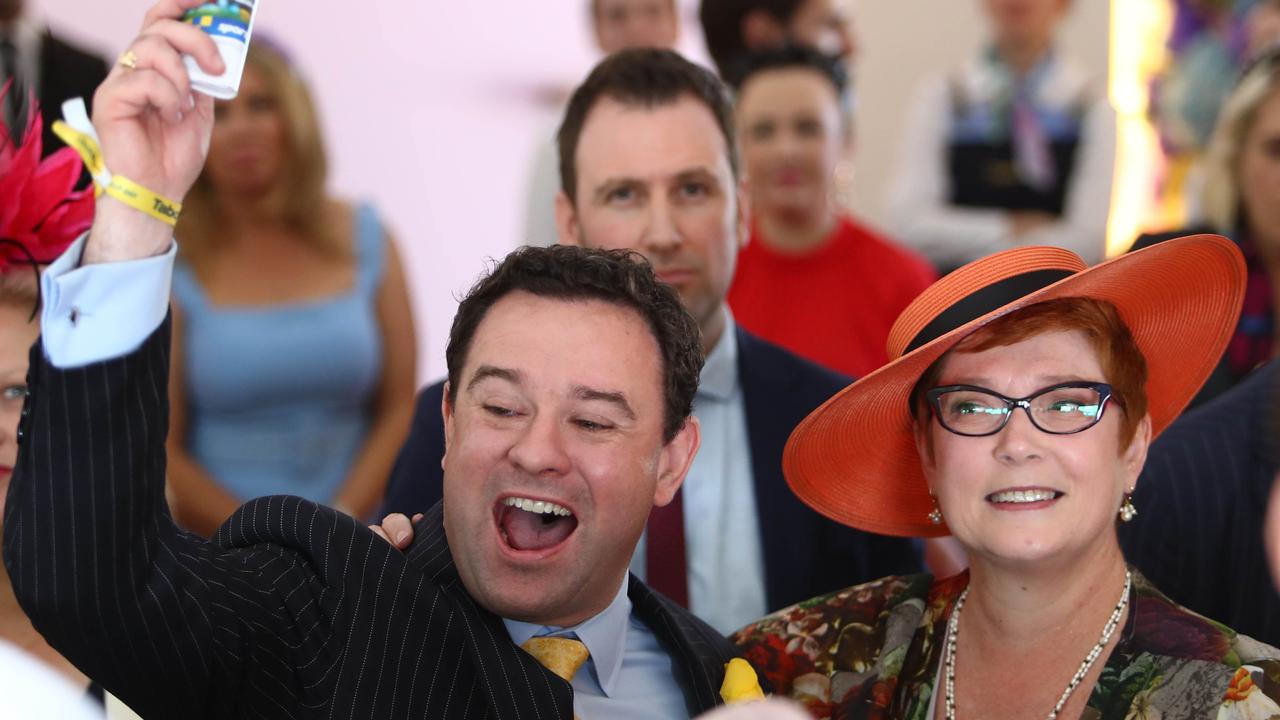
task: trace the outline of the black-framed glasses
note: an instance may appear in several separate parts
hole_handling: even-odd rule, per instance
[[[1112,395],[1112,386],[1106,383],[1082,381],[1074,381],[1051,385],[1023,398],[1011,398],[991,390],[974,385],[953,385],[936,387],[926,393],[929,404],[942,427],[955,434],[972,437],[988,436],[1000,432],[1008,422],[1015,408],[1023,408],[1035,428],[1050,434],[1074,434],[1087,429],[1099,422]]]

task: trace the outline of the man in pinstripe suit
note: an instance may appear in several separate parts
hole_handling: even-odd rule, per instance
[[[145,717],[416,717],[568,718],[687,717],[715,706],[732,647],[716,632],[626,573],[651,507],[671,501],[699,445],[699,426],[689,415],[702,361],[698,329],[677,295],[632,254],[559,247],[516,252],[477,284],[459,306],[447,352],[445,498],[418,527],[418,541],[403,555],[351,518],[296,498],[268,497],[246,504],[207,542],[176,529],[163,502],[168,354],[167,287],[175,251],[170,226],[146,209],[106,194],[98,205],[94,228],[46,272],[42,341],[33,348],[28,400],[19,429],[20,455],[5,509],[5,558],[20,602],[52,645]],[[156,196],[180,199],[198,174],[213,126],[212,100],[190,96],[180,52],[215,74],[222,66],[208,37],[175,19],[199,0],[161,0],[148,14],[146,26],[97,94],[96,125],[108,168]],[[547,634],[587,652],[578,670],[553,674],[521,646]]]
[[[1255,370],[1238,385],[1178,419],[1152,445],[1132,500],[1140,513],[1131,522],[1120,525],[1119,534],[1127,559],[1179,604],[1270,645],[1280,643],[1280,594],[1269,574],[1262,538],[1267,499],[1280,465],[1280,360],[1273,360]]]

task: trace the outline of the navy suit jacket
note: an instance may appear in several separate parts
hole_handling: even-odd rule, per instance
[[[920,544],[914,540],[877,535],[846,527],[815,512],[797,498],[786,483],[782,471],[782,451],[792,430],[806,416],[852,380],[819,366],[737,328],[737,332],[739,377],[743,390],[757,507],[763,511],[760,520],[766,584],[766,600],[770,609],[778,609],[815,596],[889,575],[919,572],[922,566]],[[443,381],[422,390],[409,436],[398,457],[389,480],[385,511],[412,514],[433,506],[442,497],[444,437],[441,409]]]
[[[1153,444],[1133,498],[1139,514],[1129,523],[1120,524],[1120,538],[1127,558],[1169,597],[1185,607],[1271,645],[1280,644],[1280,597],[1270,576],[1263,540],[1263,526],[1269,491],[1280,468],[1280,361],[1272,361],[1248,376],[1242,383],[1173,423]]]

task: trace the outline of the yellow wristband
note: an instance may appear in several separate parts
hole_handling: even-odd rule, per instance
[[[100,177],[105,169],[104,163],[96,141],[86,133],[80,132],[61,120],[57,120],[53,124],[52,129],[56,136],[69,146],[76,150],[81,157],[89,174],[95,178]]]
[[[78,105],[69,110],[64,105],[64,113],[75,111],[72,122],[56,121],[52,125],[56,135],[80,154],[89,173],[93,176],[96,197],[105,193],[131,207],[173,226],[176,222],[182,206],[124,177],[112,175],[106,168],[96,137],[84,111],[82,101],[73,101]]]
[[[120,175],[114,175],[106,189],[106,194],[132,207],[172,226],[175,225],[182,208],[181,204],[163,197]]]

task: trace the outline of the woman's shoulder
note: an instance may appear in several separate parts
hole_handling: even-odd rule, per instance
[[[1234,668],[1248,662],[1280,663],[1280,654],[1280,650],[1241,634],[1218,622],[1198,614],[1179,605],[1139,574],[1135,572],[1131,634],[1124,640],[1132,652],[1141,652],[1171,658],[1223,664]],[[1280,672],[1280,664],[1275,669]]]
[[[1140,576],[1136,576],[1131,622],[1126,636],[1117,650],[1125,661],[1122,668],[1111,663],[1098,684],[1130,708],[1150,707],[1162,711],[1165,717],[1189,711],[1191,707],[1218,706],[1231,718],[1272,717],[1280,713],[1280,651],[1178,605]]]
[[[337,233],[336,240],[349,262],[355,266],[357,276],[356,285],[367,293],[376,289],[383,274],[389,240],[384,229],[381,218],[372,203],[368,201],[329,197],[324,207],[325,226]]]
[[[891,576],[810,599],[774,613],[748,625],[730,637],[747,659],[768,679],[776,692],[798,698],[809,696],[830,696],[828,685],[836,674],[848,672],[863,673],[895,657],[900,660],[919,628],[932,625],[968,581],[965,575],[940,581],[927,574]],[[824,685],[824,691],[803,689],[805,683]]]
[[[926,574],[900,576],[890,576],[873,581],[849,587],[802,601],[791,606],[777,611],[749,624],[733,635],[740,642],[747,642],[751,636],[785,627],[801,619],[821,616],[826,617],[837,615],[844,619],[870,618],[883,610],[910,600],[927,596],[933,584],[933,576]]]

